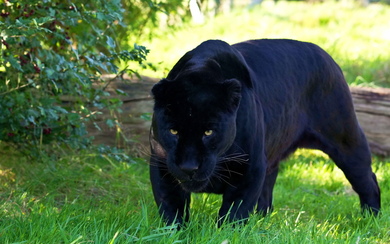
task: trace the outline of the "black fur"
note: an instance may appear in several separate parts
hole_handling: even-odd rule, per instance
[[[154,86],[152,90],[155,101],[154,113],[150,138],[152,155],[150,165],[150,175],[155,199],[160,212],[169,225],[174,222],[181,223],[189,218],[190,192],[203,192],[223,194],[223,202],[219,212],[220,219],[227,217],[231,220],[245,220],[256,207],[259,212],[266,213],[272,209],[272,193],[278,170],[279,162],[298,148],[308,148],[319,149],[328,154],[343,172],[360,198],[361,207],[377,214],[380,208],[380,192],[375,176],[371,168],[371,155],[364,135],[356,119],[350,93],[340,68],[326,52],[314,44],[289,40],[263,40],[247,41],[233,45],[217,40],[208,40],[183,56],[164,79]]]

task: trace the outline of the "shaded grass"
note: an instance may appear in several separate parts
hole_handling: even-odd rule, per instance
[[[149,184],[147,163],[142,159],[136,159],[133,164],[109,161],[107,159],[91,153],[73,154],[59,162],[47,161],[43,163],[31,162],[17,154],[13,155],[3,151],[3,156],[0,160],[0,243],[386,243],[390,242],[390,220],[389,197],[390,161],[376,158],[374,167],[382,188],[383,203],[383,212],[378,218],[364,217],[360,214],[358,199],[351,189],[340,170],[321,154],[300,150],[282,165],[275,191],[275,211],[269,216],[262,218],[254,214],[247,225],[233,227],[229,223],[221,228],[215,227],[221,196],[206,194],[193,194],[192,215],[188,226],[179,231],[174,228],[165,226],[158,215]]]
[[[281,1],[276,4],[266,0],[262,5],[252,9],[238,9],[229,14],[223,15],[207,21],[205,25],[198,26],[189,24],[184,26],[179,31],[156,31],[152,41],[144,40],[145,45],[151,50],[148,60],[157,64],[159,72],[148,74],[152,76],[164,77],[172,67],[184,53],[192,49],[203,41],[209,39],[222,39],[231,44],[249,39],[268,38],[285,38],[311,42],[320,46],[330,53],[343,70],[349,84],[357,85],[390,87],[390,53],[386,51],[390,40],[390,5],[372,4],[365,8],[349,3],[336,3],[328,1],[324,3],[310,4],[302,2],[285,2]]]

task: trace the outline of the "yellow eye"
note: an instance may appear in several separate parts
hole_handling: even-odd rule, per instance
[[[178,131],[173,129],[170,129],[170,133],[173,135],[177,135],[178,133]]]
[[[213,131],[211,130],[207,130],[203,133],[207,136],[209,136],[213,134]]]

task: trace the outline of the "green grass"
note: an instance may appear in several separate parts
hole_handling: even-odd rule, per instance
[[[229,14],[216,17],[207,21],[205,25],[184,25],[177,31],[168,30],[156,32],[152,41],[141,42],[151,50],[149,61],[158,64],[159,69],[157,73],[148,72],[150,76],[164,77],[172,67],[184,53],[192,49],[203,41],[209,39],[222,39],[231,44],[249,39],[268,38],[286,38],[312,42],[320,46],[330,53],[343,70],[348,83],[355,85],[376,86],[390,87],[390,52],[384,51],[389,49],[390,37],[390,5],[372,4],[365,8],[360,7],[352,3],[339,3],[327,2],[320,4],[309,4],[302,2],[280,2],[276,4],[266,0],[263,4],[253,9],[239,9]]]
[[[147,163],[142,159],[137,159],[131,164],[116,162],[92,153],[71,153],[68,157],[56,162],[46,159],[42,163],[32,162],[20,155],[2,150],[0,161],[0,243],[219,243],[386,243],[390,243],[390,188],[390,160],[374,158],[374,167],[382,189],[383,212],[378,218],[364,217],[360,214],[358,199],[351,189],[340,170],[331,163],[328,158],[319,153],[308,151],[299,151],[283,164],[275,189],[275,211],[265,219],[254,214],[247,225],[234,227],[227,225],[220,228],[216,227],[216,219],[221,200],[220,195],[194,194],[191,208],[192,216],[188,227],[178,231],[164,225],[158,215],[149,184]]]

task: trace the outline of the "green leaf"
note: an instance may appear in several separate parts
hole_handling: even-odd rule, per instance
[[[116,43],[115,43],[114,39],[107,35],[106,37],[107,39],[107,44],[110,46],[108,47],[115,48],[116,47]]]
[[[10,63],[12,67],[22,72],[23,72],[23,70],[21,66],[17,60],[13,57],[12,58],[11,56],[6,59],[9,63]]]
[[[147,121],[151,121],[152,117],[152,113],[144,113],[142,114],[141,114],[140,118]]]
[[[121,89],[117,89],[115,90],[118,95],[127,96],[128,96],[128,94],[122,90]]]
[[[110,119],[108,119],[107,118],[106,123],[108,126],[108,127],[112,128],[116,125],[115,124],[114,120]]]
[[[55,72],[54,70],[50,68],[46,68],[45,71],[46,74],[48,78],[51,78]]]

